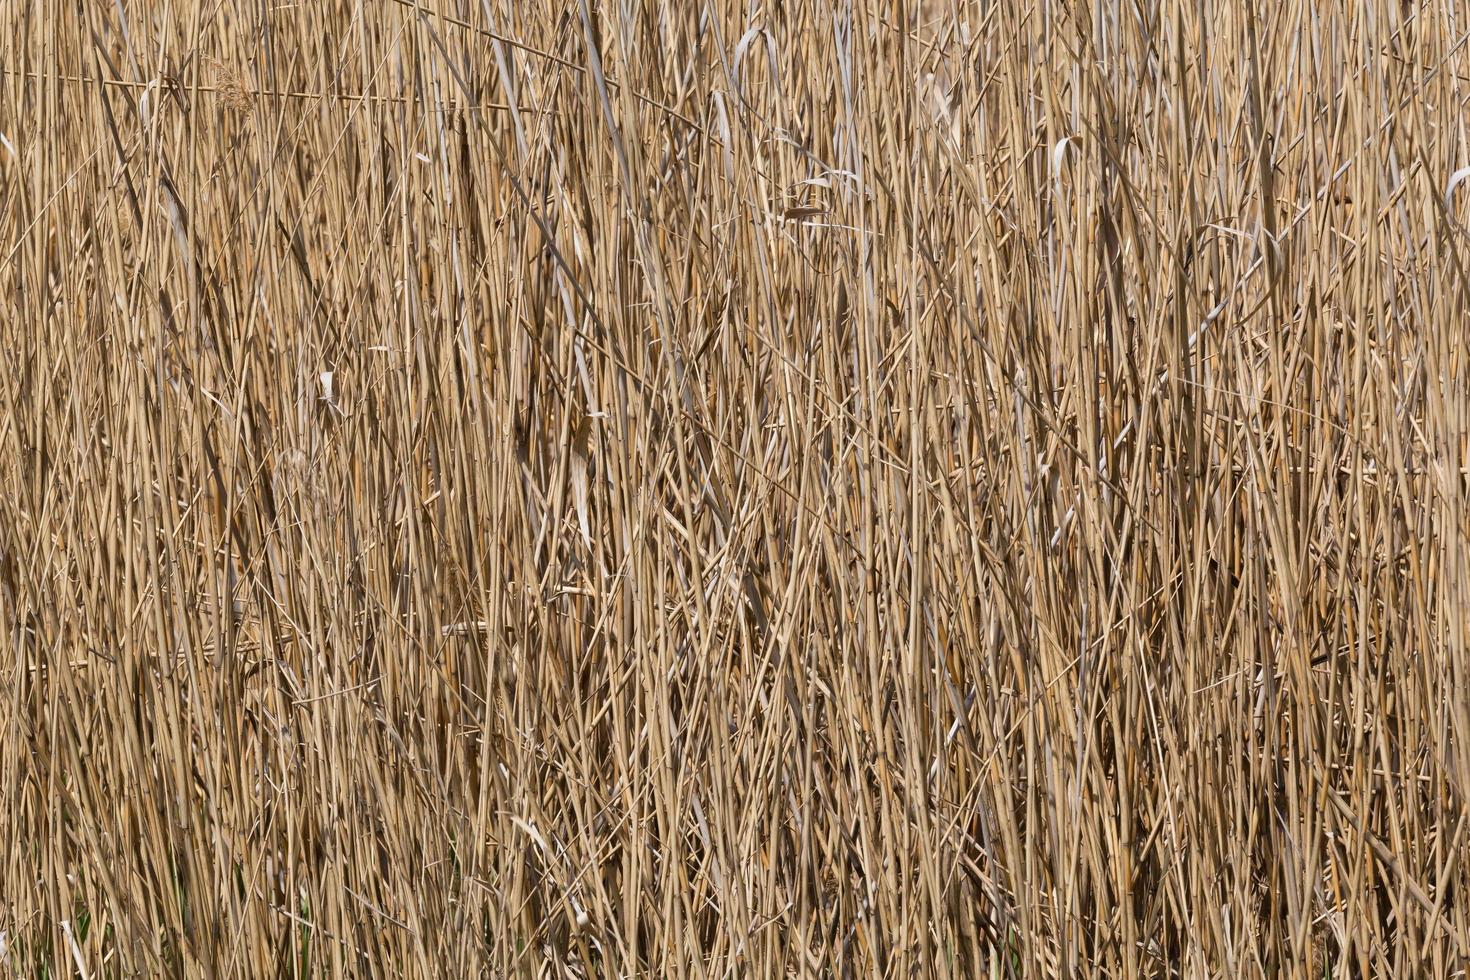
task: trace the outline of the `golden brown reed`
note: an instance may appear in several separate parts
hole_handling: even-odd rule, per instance
[[[1470,940],[1466,743],[1469,729],[1465,185],[1470,26],[1455,3],[740,3],[122,2],[18,6],[0,40],[0,640],[0,976],[1173,977],[1462,977]]]

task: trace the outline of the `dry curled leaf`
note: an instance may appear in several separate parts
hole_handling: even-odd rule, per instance
[[[592,425],[591,417],[584,417],[577,422],[573,438],[573,449],[571,475],[574,501],[579,527],[585,544],[590,548],[592,544],[588,514],[589,480],[588,473]]]
[[[783,214],[783,218],[790,220],[800,220],[827,213],[828,208],[816,206],[792,206],[784,209]]]

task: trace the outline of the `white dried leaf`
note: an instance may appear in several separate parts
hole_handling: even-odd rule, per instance
[[[1459,184],[1470,178],[1470,165],[1459,169],[1452,173],[1448,181],[1445,193],[1445,203],[1447,210],[1451,205],[1451,201],[1455,190]]]
[[[1061,176],[1061,169],[1068,144],[1072,141],[1072,137],[1068,136],[1058,141],[1053,147],[1050,154],[1051,166],[1051,173],[1053,180],[1059,181]]]

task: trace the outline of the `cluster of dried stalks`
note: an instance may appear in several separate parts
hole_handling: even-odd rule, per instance
[[[1452,1],[1063,3],[1033,0],[639,4],[586,0],[301,0],[16,4],[0,41],[0,654],[0,976],[1153,977],[1461,977],[1470,949],[1467,393],[1467,190],[1450,179],[1469,160],[1470,22]]]

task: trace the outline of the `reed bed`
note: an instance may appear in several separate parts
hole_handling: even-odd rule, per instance
[[[621,3],[605,0],[14,1],[0,10],[0,744],[0,975],[22,977],[1463,977],[1469,960],[1470,512],[1467,508],[1470,17],[1454,0],[1063,3],[1042,0]]]

